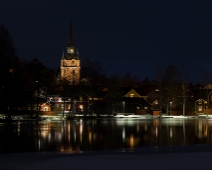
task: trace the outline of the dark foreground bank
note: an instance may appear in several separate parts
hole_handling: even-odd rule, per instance
[[[0,168],[5,170],[14,169],[14,170],[19,169],[23,170],[34,169],[43,169],[47,170],[60,169],[93,169],[91,170],[98,169],[104,170],[113,169],[140,169],[145,170],[156,169],[160,170],[169,169],[175,170],[184,169],[188,170],[192,169],[212,169],[212,145],[201,145],[199,146],[173,147],[148,148],[128,149],[123,149],[112,151],[102,151],[70,153],[65,152],[59,153],[54,152],[20,153],[16,153],[0,154]]]

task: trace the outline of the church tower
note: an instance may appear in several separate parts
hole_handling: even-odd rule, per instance
[[[71,83],[69,84],[78,84],[80,80],[80,66],[79,53],[77,49],[76,51],[73,42],[72,26],[72,22],[70,22],[69,39],[68,45],[67,48],[66,54],[63,53],[63,55],[61,60],[60,69],[60,77],[61,79],[65,79]]]

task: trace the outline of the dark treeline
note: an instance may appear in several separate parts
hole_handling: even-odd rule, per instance
[[[53,92],[55,83],[55,71],[44,66],[41,62],[36,59],[31,60],[33,61],[28,61],[24,59],[20,59],[17,55],[17,51],[13,43],[13,40],[9,32],[5,27],[6,26],[1,25],[0,28],[0,112],[7,113],[11,113],[12,110],[19,110],[28,107],[32,108],[37,99],[36,100],[36,95],[39,89],[41,98],[44,98],[44,94],[48,92]]]
[[[152,87],[149,91],[159,89],[157,95],[149,96],[149,101],[153,100],[156,98],[161,101],[160,108],[166,110],[163,112],[168,112],[169,103],[174,100],[174,104],[173,108],[182,107],[182,103],[186,103],[185,97],[186,93],[191,85],[187,81],[185,72],[170,64],[165,70],[158,70],[158,79],[150,81],[148,78],[141,80],[137,77],[130,74],[129,72],[122,76],[115,73],[111,75],[106,75],[101,65],[98,61],[92,61],[87,59],[82,62],[81,71],[81,83],[77,86],[71,86],[64,80],[58,81],[59,72],[49,68],[44,65],[37,59],[29,61],[25,59],[20,59],[17,55],[17,51],[13,43],[13,40],[8,30],[2,24],[0,27],[0,113],[8,113],[9,116],[13,111],[22,110],[27,110],[32,112],[33,108],[36,105],[46,101],[46,98],[49,94],[67,97],[67,95],[74,97],[73,91],[83,94],[88,97],[93,98],[99,95],[97,94],[105,88],[107,88],[107,93],[104,97],[109,109],[112,110],[116,103],[120,103],[123,96],[123,92],[120,87]]]

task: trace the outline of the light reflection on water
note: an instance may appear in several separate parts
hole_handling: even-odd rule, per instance
[[[0,152],[11,152],[58,151],[65,151],[70,152],[74,151],[97,150],[143,147],[151,146],[155,147],[160,146],[189,145],[200,144],[212,144],[212,120],[206,119],[161,119],[146,120],[130,119],[93,119],[89,120],[77,119],[79,120],[55,121],[29,122],[0,123]]]

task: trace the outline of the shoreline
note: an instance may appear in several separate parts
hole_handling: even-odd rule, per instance
[[[162,119],[160,120],[169,119],[212,119],[212,116],[210,115],[206,115],[182,116],[183,115],[175,116],[169,115],[155,116],[148,114],[146,115],[125,115],[107,116],[103,115],[99,116],[89,116],[91,115],[85,116],[79,116],[79,115],[71,117],[54,116],[44,115],[38,117],[40,118],[35,118],[17,119],[0,119],[0,122],[19,122],[17,121],[24,122],[38,122],[47,120],[51,121],[52,120],[66,120],[83,119],[113,119],[118,120],[125,119],[140,120],[157,119]]]

